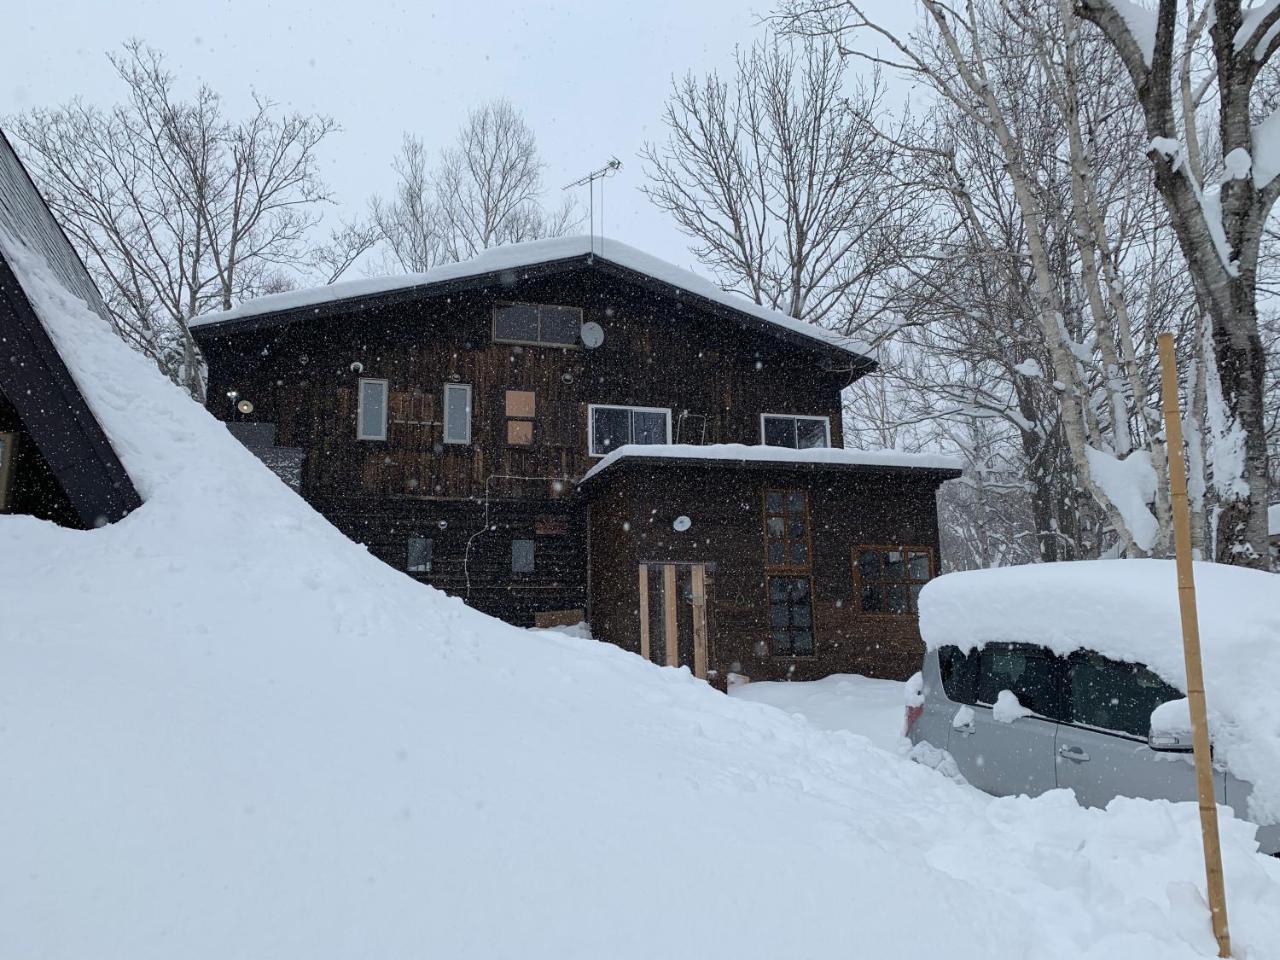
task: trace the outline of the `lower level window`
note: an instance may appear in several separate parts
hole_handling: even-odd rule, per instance
[[[786,577],[777,576],[768,578],[771,642],[772,653],[776,656],[810,656],[814,654],[814,641],[810,579],[806,577]]]
[[[855,597],[860,599],[862,611],[871,613],[911,615],[918,612],[918,597],[924,585],[932,576],[932,553],[927,547],[895,546],[867,546],[857,548],[854,552]]]
[[[407,539],[407,547],[406,568],[407,572],[428,573],[432,571],[433,551],[433,541],[429,538],[414,536]]]
[[[525,574],[534,572],[535,566],[535,553],[534,540],[512,540],[512,561],[511,565],[512,573]]]

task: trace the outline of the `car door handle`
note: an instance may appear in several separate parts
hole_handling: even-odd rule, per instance
[[[1079,746],[1063,745],[1058,748],[1058,755],[1063,758],[1076,762],[1085,762],[1090,759],[1089,754]]]
[[[975,734],[976,730],[975,724],[971,721],[957,725],[953,725],[954,730],[966,736],[971,736]]]

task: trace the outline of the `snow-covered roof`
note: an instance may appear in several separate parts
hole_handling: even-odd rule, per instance
[[[1114,659],[1145,664],[1173,686],[1185,691],[1186,683],[1175,565],[1172,560],[1100,560],[1031,565],[947,574],[927,584],[920,597],[920,628],[927,647],[951,645],[969,648],[992,642],[1022,642],[1042,645],[1063,654],[1087,648]],[[1280,822],[1280,575],[1214,563],[1194,564],[1198,613],[1207,696],[1217,751],[1238,776],[1254,784],[1256,815]]]
[[[680,444],[654,445],[629,444],[617,448],[594,465],[582,478],[583,483],[624,459],[665,459],[789,465],[823,465],[843,467],[881,467],[885,468],[960,471],[961,463],[954,458],[938,454],[912,453],[895,450],[861,450],[834,448],[791,449],[783,447],[733,444],[697,445]]]
[[[193,327],[209,327],[271,314],[386,293],[413,290],[447,282],[515,270],[562,260],[591,257],[647,276],[727,308],[860,357],[870,357],[872,349],[862,341],[839,334],[753,302],[742,295],[726,291],[705,278],[619,241],[581,235],[493,247],[470,260],[438,266],[425,272],[360,279],[269,295],[246,302],[228,311],[204,315],[191,321]]]

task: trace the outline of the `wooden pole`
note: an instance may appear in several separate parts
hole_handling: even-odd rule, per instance
[[[1167,332],[1159,334],[1158,343],[1162,381],[1162,401],[1170,476],[1170,489],[1175,541],[1178,592],[1182,626],[1188,697],[1193,737],[1193,746],[1208,895],[1213,931],[1219,947],[1219,957],[1231,957],[1231,952],[1217,812],[1215,800],[1198,625],[1190,530],[1190,521],[1178,391],[1174,335]]]

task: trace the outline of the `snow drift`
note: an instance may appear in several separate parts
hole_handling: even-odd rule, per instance
[[[19,517],[0,519],[0,933],[4,956],[65,958],[654,957],[1194,957],[1211,953],[1194,806],[1118,801],[1107,812],[1080,808],[1061,791],[1033,801],[986,798],[848,734],[822,731],[768,707],[725,698],[689,676],[589,640],[510,629],[382,565],[323,521],[214,421],[113,336],[24,252],[18,252],[51,333],[147,502],[122,522],[87,533]],[[1280,865],[1255,854],[1251,826],[1228,819],[1223,828],[1234,938],[1253,960],[1280,957]]]

